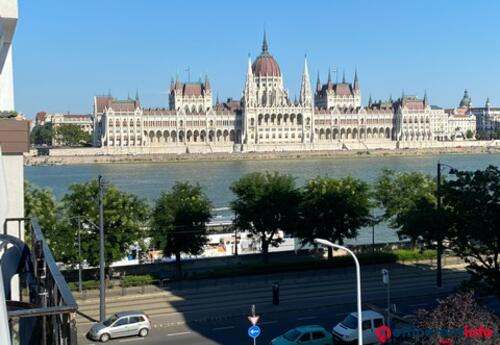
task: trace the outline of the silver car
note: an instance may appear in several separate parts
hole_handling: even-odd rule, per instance
[[[143,337],[147,336],[151,328],[151,323],[149,318],[143,311],[128,311],[124,312],[120,312],[113,315],[110,318],[103,322],[93,325],[87,334],[90,339],[102,342],[107,342],[109,339],[137,335]]]

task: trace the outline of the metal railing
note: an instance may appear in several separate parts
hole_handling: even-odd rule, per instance
[[[7,219],[6,222],[18,222],[19,229],[23,228],[20,223],[28,222],[31,236],[31,244],[30,248],[35,284],[36,294],[30,298],[33,303],[14,302],[10,305],[17,308],[9,308],[8,316],[11,327],[11,338],[13,338],[14,325],[17,326],[21,345],[23,343],[21,334],[35,334],[39,335],[37,339],[31,339],[30,344],[51,345],[77,345],[76,315],[78,306],[65,280],[58,267],[46,240],[36,219],[28,219],[19,218],[15,219]],[[4,231],[8,228],[5,223]],[[22,322],[26,320],[32,322]]]

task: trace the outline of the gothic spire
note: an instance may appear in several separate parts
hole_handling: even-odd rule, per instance
[[[329,68],[328,71],[328,83],[331,83],[331,68]]]
[[[345,73],[345,69],[343,72],[343,76],[342,83],[345,84],[346,82]]]
[[[368,107],[369,109],[372,105],[372,96],[370,92],[368,103]]]
[[[206,73],[205,76],[204,85],[205,89],[210,89],[211,87],[210,82],[208,78],[208,76]]]
[[[359,90],[359,84],[357,72],[357,68],[355,68],[354,86],[354,90]]]
[[[307,57],[305,55],[304,60],[304,67],[302,81],[300,95],[300,104],[308,106],[312,105],[312,97],[310,85],[310,84],[307,61]]]
[[[136,89],[135,100],[138,101],[139,101],[139,96],[138,89]]]
[[[423,103],[424,101],[424,106],[428,106],[429,105],[428,103],[428,99],[426,89],[424,92],[424,98]]]
[[[318,93],[321,89],[321,85],[320,80],[319,70],[317,74],[316,90]]]
[[[262,52],[268,52],[268,46],[266,34],[266,30],[264,30],[263,39],[262,48]]]

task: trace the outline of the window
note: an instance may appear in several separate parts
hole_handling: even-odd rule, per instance
[[[128,317],[124,317],[120,319],[112,326],[115,327],[126,325],[128,324]]]
[[[362,329],[365,330],[367,330],[371,328],[371,322],[370,320],[366,320],[364,321],[363,321],[362,325]]]
[[[318,332],[313,332],[312,335],[312,339],[314,340],[321,339],[325,338],[325,334],[322,332],[320,331],[316,331]]]
[[[141,316],[132,316],[134,317],[130,317],[129,324],[139,323],[140,322],[144,322],[144,318]]]
[[[306,333],[304,334],[299,338],[299,342],[307,342],[311,340],[311,335],[310,333]]]
[[[383,325],[383,319],[375,319],[374,322],[374,328],[377,328]]]

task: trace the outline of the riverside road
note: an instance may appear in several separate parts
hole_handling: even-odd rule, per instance
[[[354,273],[339,270],[325,274],[280,281],[280,306],[272,306],[271,279],[267,281],[255,279],[251,285],[243,276],[240,281],[214,286],[201,285],[197,288],[163,291],[152,294],[111,297],[107,300],[107,315],[122,310],[142,309],[151,316],[153,329],[147,338],[130,337],[110,341],[111,344],[135,343],[154,345],[158,344],[193,345],[227,345],[254,344],[247,334],[249,323],[246,317],[249,313],[251,305],[255,303],[257,314],[261,316],[259,323],[263,333],[257,340],[257,344],[268,344],[271,339],[296,326],[311,324],[320,324],[329,330],[349,313],[355,310],[355,278]],[[462,265],[447,266],[443,271],[443,287],[438,290],[435,286],[436,271],[430,265],[405,265],[396,264],[388,266],[391,272],[391,302],[396,304],[399,313],[410,314],[420,308],[431,308],[436,302],[436,298],[445,296],[454,290],[468,275]],[[372,266],[362,269],[362,287],[363,303],[370,303],[382,307],[386,307],[386,287],[382,282],[380,266]],[[90,298],[84,301],[79,299],[79,310],[94,317],[98,317],[98,298]],[[78,321],[79,345],[95,344],[84,336],[92,324],[80,317]]]

